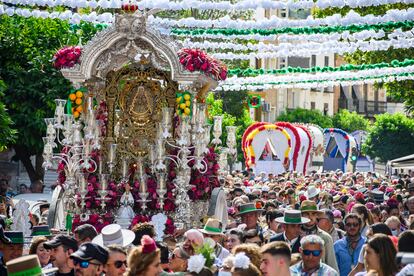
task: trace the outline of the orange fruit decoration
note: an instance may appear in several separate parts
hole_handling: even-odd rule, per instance
[[[73,93],[72,92],[69,96],[69,98],[71,101],[75,101],[76,99],[76,95]]]
[[[76,104],[77,105],[83,104],[82,103],[82,99],[81,98],[77,98],[75,102]]]
[[[76,94],[77,99],[78,98],[82,98],[83,94],[82,91],[77,91]]]
[[[80,114],[78,111],[74,111],[73,114],[73,116],[75,119],[79,117],[80,115]]]
[[[77,107],[76,106],[76,111],[80,112],[78,113],[82,112],[83,108],[81,105]]]

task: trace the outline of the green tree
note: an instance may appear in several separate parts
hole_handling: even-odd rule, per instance
[[[357,130],[367,130],[370,124],[370,121],[362,116],[355,112],[350,112],[346,109],[342,109],[332,117],[333,125],[336,128],[338,128],[350,133]]]
[[[13,123],[9,115],[8,116],[7,110],[2,102],[0,102],[0,152],[6,149],[8,144],[9,145],[14,142],[16,137],[16,133],[17,133],[15,129],[13,129]],[[4,83],[4,81],[0,80],[0,97],[4,96],[3,92],[5,91],[6,87]]]
[[[18,132],[16,142],[8,144],[16,151],[15,160],[21,160],[26,169],[31,180],[42,179],[44,172],[41,166],[42,162],[42,138],[45,134],[46,129],[42,118],[52,117],[55,106],[54,99],[59,98],[66,98],[71,87],[70,82],[63,77],[61,72],[52,67],[51,60],[56,50],[66,45],[75,45],[79,43],[79,38],[83,37],[82,41],[86,42],[97,30],[90,24],[81,24],[79,29],[74,32],[69,23],[56,19],[25,18],[16,16],[10,17],[3,15],[0,19],[0,78],[4,80],[6,87],[2,100],[6,106]],[[31,155],[36,155],[36,162],[34,167],[29,159]]]
[[[301,123],[312,123],[318,125],[323,128],[329,128],[333,127],[333,123],[331,117],[327,116],[324,115],[321,111],[317,110],[310,110],[301,108],[297,108],[293,110],[290,110],[292,111],[287,110],[279,116],[277,117],[276,121],[294,122]]]
[[[241,149],[241,144],[242,136],[244,131],[249,125],[253,123],[253,121],[250,117],[247,109],[242,109],[241,116],[237,117],[223,111],[223,101],[225,100],[219,99],[215,99],[215,93],[210,92],[206,98],[206,102],[208,106],[208,111],[210,123],[214,122],[213,121],[213,116],[217,116],[221,115],[223,116],[223,120],[222,124],[223,128],[222,141],[224,141],[224,145],[227,138],[227,130],[224,128],[227,126],[237,126],[236,138],[237,144],[238,157],[238,161],[243,161],[243,155]]]
[[[392,47],[384,51],[371,51],[367,52],[357,51],[355,53],[344,55],[346,62],[354,64],[368,64],[385,62],[389,63],[394,60],[402,61],[407,58],[410,59],[414,56],[414,48],[406,49],[397,49]],[[385,88],[387,95],[388,96],[395,101],[404,102],[407,112],[414,113],[414,80],[406,80],[404,81],[397,81],[386,83],[377,84],[377,87]],[[377,6],[373,6],[354,9],[353,10],[362,16],[370,14],[377,15],[377,16],[385,14],[389,9],[405,9],[414,7],[414,4],[410,4],[396,3],[398,4],[393,4]],[[343,8],[330,8],[321,10],[315,9],[312,13],[317,17],[326,17],[338,13],[345,15],[351,10],[348,6]],[[387,34],[391,31],[384,30],[386,34],[383,39],[387,39]],[[408,31],[412,28],[401,28],[402,31]]]
[[[367,137],[363,146],[363,152],[370,156],[378,159],[383,162],[413,153],[414,145],[414,120],[409,118],[401,113],[391,114],[386,113],[386,114],[377,115],[375,123],[369,128]]]

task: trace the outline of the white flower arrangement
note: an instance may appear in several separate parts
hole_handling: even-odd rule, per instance
[[[206,261],[206,259],[203,255],[199,254],[197,255],[191,256],[189,260],[188,261],[188,271],[191,272],[200,273],[204,266]]]
[[[243,252],[239,252],[241,253],[236,254],[234,258],[234,267],[237,268],[248,269],[250,264],[250,258]]]

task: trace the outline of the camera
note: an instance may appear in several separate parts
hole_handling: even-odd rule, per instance
[[[414,264],[414,253],[408,252],[399,252],[398,254],[397,252],[396,261],[398,265]]]

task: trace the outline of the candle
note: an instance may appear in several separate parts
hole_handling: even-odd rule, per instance
[[[102,175],[101,184],[101,190],[106,190],[107,188],[107,178],[106,176],[108,175]]]
[[[157,156],[158,159],[163,159],[164,151],[164,144],[162,139],[160,137],[157,141],[157,148],[158,146],[157,153],[158,153]]]
[[[103,171],[104,167],[103,169],[104,163],[102,159],[102,157],[100,157],[99,164],[99,171],[98,171],[101,176],[103,173]]]
[[[155,149],[153,145],[152,144],[149,148],[149,153],[148,153],[149,155],[151,166],[154,165],[155,157]]]
[[[221,134],[222,126],[222,116],[214,116],[214,131],[216,132],[220,132]]]
[[[143,167],[141,161],[139,164],[139,171],[140,181],[143,177]]]
[[[90,146],[89,141],[86,141],[84,147],[84,153],[85,157],[88,157],[90,153]]]
[[[123,178],[127,178],[128,172],[128,163],[126,159],[123,159],[122,172],[122,176]]]
[[[109,155],[110,159],[110,163],[114,163],[116,154],[116,150],[117,144],[111,144],[110,146]]]
[[[87,185],[86,180],[84,176],[80,176],[80,190],[82,191],[86,191],[86,187]]]
[[[171,118],[172,108],[167,107],[163,107],[165,108],[162,108],[162,114],[163,118],[162,116],[164,126],[169,126],[171,123]]]
[[[166,186],[164,175],[161,175],[160,178],[159,182],[160,186],[159,185],[160,189],[160,190],[164,190]]]

